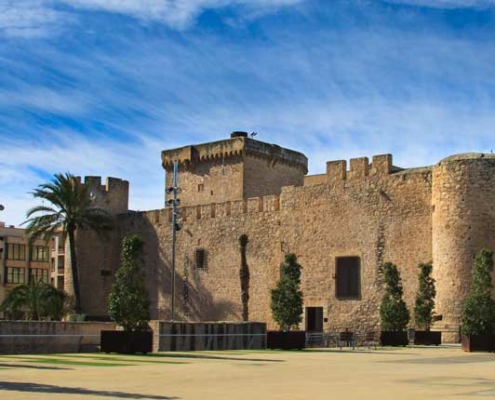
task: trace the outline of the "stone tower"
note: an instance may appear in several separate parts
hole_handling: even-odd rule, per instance
[[[77,230],[76,234],[78,262],[80,278],[81,298],[82,308],[87,315],[94,316],[102,316],[107,315],[106,306],[106,297],[109,291],[112,277],[119,264],[119,250],[118,235],[112,234],[98,236],[93,230]],[[128,212],[129,181],[108,177],[104,186],[101,182],[101,177],[95,176],[86,176],[83,182],[89,185],[90,195],[97,207],[105,210],[113,216]],[[66,242],[64,284],[67,292],[71,294],[73,286],[70,264],[70,255]]]
[[[269,195],[279,195],[283,186],[302,186],[304,182],[304,177],[307,173],[307,158],[301,153],[283,148],[279,146],[258,141],[247,137],[247,132],[233,132],[230,139],[197,145],[187,146],[162,152],[162,164],[166,172],[166,187],[172,186],[173,161],[179,161],[179,185],[181,189],[180,199],[183,206],[219,203]]]
[[[433,168],[432,207],[432,233],[433,275],[437,282],[436,313],[443,315],[443,324],[447,329],[458,330],[463,303],[470,289],[472,265],[476,254],[483,248],[495,249],[495,156],[482,154],[461,154],[444,159]]]

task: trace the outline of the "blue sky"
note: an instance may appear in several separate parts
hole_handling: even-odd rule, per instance
[[[164,175],[160,158],[161,150],[189,144],[227,138],[232,130],[257,131],[257,139],[301,151],[309,157],[311,174],[324,172],[326,161],[392,152],[396,166],[410,167],[434,164],[447,155],[471,151],[490,152],[495,146],[495,0],[95,0],[0,0],[0,203],[4,205],[0,220],[17,225],[25,219],[26,210],[37,203],[28,193],[58,172],[119,177],[131,181],[130,208],[144,210],[163,207]]]

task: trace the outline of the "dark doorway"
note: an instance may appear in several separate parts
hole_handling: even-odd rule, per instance
[[[306,307],[305,317],[306,323],[306,332],[323,332],[323,307]]]

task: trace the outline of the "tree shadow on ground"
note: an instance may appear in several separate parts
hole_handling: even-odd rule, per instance
[[[9,369],[18,368],[32,369],[51,370],[70,370],[70,368],[59,367],[41,366],[24,365],[8,363],[0,363],[0,367],[5,368],[11,368]]]
[[[114,391],[95,390],[80,388],[67,387],[43,384],[26,382],[0,382],[0,390],[9,391],[26,392],[64,394],[77,395],[82,395],[128,399],[146,399],[157,400],[180,399],[177,397],[173,397],[145,394],[137,394]]]
[[[276,363],[285,362],[285,360],[273,359],[248,358],[241,358],[229,357],[210,355],[188,354],[174,354],[170,353],[164,354],[153,354],[149,354],[144,357],[155,357],[178,358],[200,359],[215,360],[237,361],[248,362],[267,362]]]

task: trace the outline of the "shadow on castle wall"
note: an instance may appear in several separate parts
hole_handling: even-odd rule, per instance
[[[144,266],[147,286],[149,290],[151,305],[151,319],[166,320],[171,320],[171,274],[172,268],[171,256],[172,248],[169,224],[163,218],[155,217],[166,210],[128,213],[120,218],[116,234],[119,244],[126,235],[137,234],[144,240]],[[176,255],[175,276],[175,320],[197,321],[202,320],[215,321],[240,319],[240,305],[227,301],[215,300],[211,292],[207,290],[200,277],[195,273],[193,264],[189,257],[184,254],[184,242],[188,239],[178,239]]]

